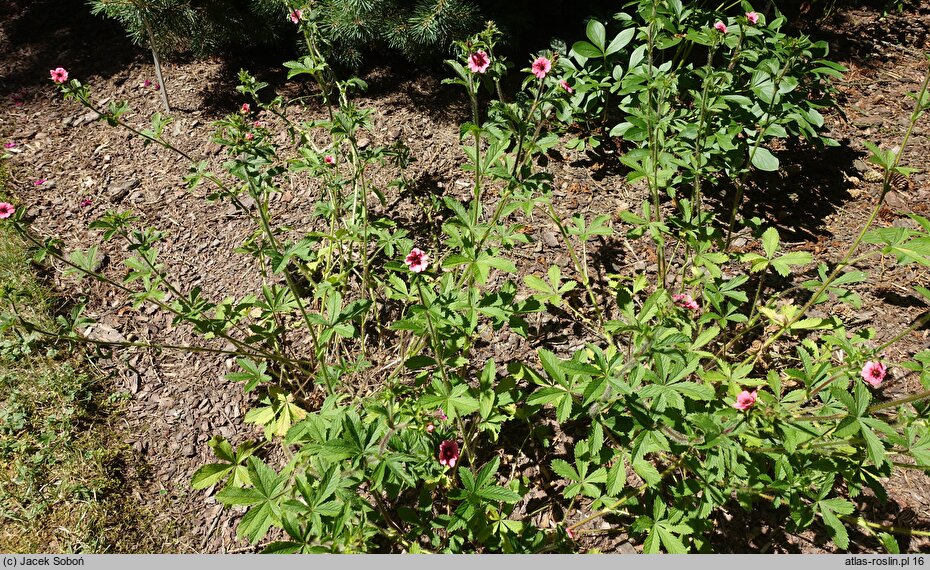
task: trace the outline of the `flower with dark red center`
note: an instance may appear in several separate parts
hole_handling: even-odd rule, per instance
[[[482,50],[479,50],[468,57],[468,68],[473,72],[482,74],[486,72],[490,64],[490,59],[487,53]]]
[[[540,79],[545,78],[547,74],[551,69],[551,61],[544,57],[538,57],[532,64],[531,68],[533,75]]]
[[[745,390],[736,396],[736,401],[733,405],[733,407],[739,410],[746,410],[750,408],[755,404],[757,397],[757,391],[750,392]]]
[[[759,16],[756,12],[752,11],[748,12],[745,13],[746,17],[750,24],[754,25],[758,23],[759,17]]]
[[[12,204],[4,202],[0,202],[0,219],[5,219],[10,217],[15,212],[15,208]]]
[[[53,82],[61,84],[68,80],[68,71],[61,67],[55,68],[57,69],[50,70],[50,75]]]
[[[426,253],[417,248],[413,248],[405,259],[405,263],[412,272],[419,273],[427,269],[430,259]]]
[[[874,388],[878,388],[883,381],[887,371],[887,367],[880,362],[867,361],[860,372],[862,380]]]
[[[453,468],[456,464],[459,458],[459,447],[457,441],[445,440],[439,445],[439,462],[441,465]]]
[[[692,310],[698,310],[701,308],[698,304],[690,295],[686,294],[677,294],[673,296],[673,300],[676,306],[687,309]]]

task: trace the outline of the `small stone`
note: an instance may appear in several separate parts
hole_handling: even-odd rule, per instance
[[[897,191],[891,191],[886,194],[885,199],[887,205],[891,208],[897,210],[907,210],[908,206],[906,202],[903,198]]]
[[[629,542],[626,541],[621,543],[618,547],[620,554],[637,554],[635,547]]]
[[[88,326],[82,333],[84,337],[95,341],[107,343],[117,343],[126,342],[126,338],[115,329],[107,325],[100,323],[95,323]]]
[[[110,202],[115,204],[121,202],[128,194],[132,190],[139,186],[140,182],[137,178],[133,178],[112,187],[110,191],[110,196],[109,198]]]

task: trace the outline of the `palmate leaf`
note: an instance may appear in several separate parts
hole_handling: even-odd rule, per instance
[[[487,502],[513,504],[521,500],[522,496],[509,489],[494,484],[496,474],[500,465],[500,458],[496,456],[476,473],[469,469],[461,468],[457,471],[463,487],[450,492],[450,498],[462,501],[456,510],[453,522],[449,528],[463,528],[474,516],[484,516],[488,509],[492,507]]]
[[[97,246],[93,246],[85,250],[76,250],[69,255],[68,260],[76,267],[69,267],[64,270],[64,275],[75,275],[81,278],[88,274],[92,274],[99,269],[100,259]]]
[[[838,498],[818,500],[817,507],[832,539],[837,546],[845,551],[849,545],[848,532],[843,524],[837,516],[837,513],[841,515],[850,515],[854,510],[854,505],[848,501]]]
[[[771,263],[772,268],[783,277],[788,276],[791,272],[790,267],[793,266],[807,265],[813,261],[813,257],[809,252],[799,251],[789,252],[772,260]]]
[[[256,363],[250,359],[244,358],[240,358],[236,360],[242,371],[227,374],[225,378],[230,381],[245,382],[244,391],[249,392],[253,390],[260,384],[272,381],[271,377],[266,374],[267,366],[267,362]]]
[[[215,436],[208,442],[214,454],[221,462],[205,465],[196,471],[192,478],[192,487],[196,489],[205,489],[228,477],[228,486],[235,487],[241,487],[251,485],[247,467],[244,463],[259,448],[254,442],[244,442],[234,450],[229,442],[221,436]]]
[[[251,507],[241,520],[237,529],[237,535],[244,537],[254,543],[262,539],[272,525],[280,523],[281,517],[281,507],[279,503],[282,493],[288,480],[288,475],[278,475],[260,460],[250,456],[248,469],[253,488],[235,488],[229,487],[217,493],[217,500],[228,506],[247,506]]]
[[[436,379],[432,383],[433,392],[421,397],[421,406],[428,409],[441,408],[451,418],[466,416],[480,409],[479,401],[470,393],[468,384],[459,383],[454,385],[451,390],[447,390],[446,384]]]

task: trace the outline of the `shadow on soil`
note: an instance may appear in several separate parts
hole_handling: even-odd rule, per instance
[[[825,219],[836,212],[853,197],[847,192],[850,185],[846,178],[857,174],[853,162],[865,156],[844,143],[839,146],[817,150],[803,147],[775,153],[785,166],[775,173],[754,172],[754,181],[745,190],[738,217],[747,220],[756,216],[776,225],[783,241],[791,242],[804,241],[816,241],[818,236],[830,235],[824,224]],[[729,187],[721,201],[713,204],[718,219],[725,226],[729,218],[735,187]]]
[[[0,25],[8,43],[3,49],[5,63],[0,81],[0,94],[7,95],[18,90],[50,86],[49,70],[60,66],[67,68],[72,77],[84,79],[93,76],[109,77],[122,71],[130,64],[145,54],[128,41],[121,27],[114,21],[93,16],[85,3],[72,0],[15,0],[0,4]]]
[[[708,539],[713,553],[814,553],[818,552],[833,553],[843,552],[872,554],[885,552],[885,548],[874,533],[849,523],[844,525],[849,535],[849,548],[844,551],[836,547],[826,529],[819,519],[808,529],[798,534],[785,531],[790,511],[786,508],[776,508],[762,499],[752,505],[752,511],[748,512],[737,506],[731,509],[728,517],[718,513],[715,520],[715,531]],[[925,528],[927,523],[916,519],[916,513],[910,507],[903,507],[894,501],[883,502],[872,494],[860,496],[856,501],[856,512],[865,518],[883,525],[910,528]],[[902,553],[911,552],[911,536],[898,533],[895,537]]]

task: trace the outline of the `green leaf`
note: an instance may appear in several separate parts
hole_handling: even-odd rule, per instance
[[[885,449],[881,441],[872,430],[862,423],[860,423],[860,431],[866,444],[867,453],[874,464],[879,467],[884,464],[886,460],[885,453]]]
[[[705,384],[700,384],[692,382],[682,382],[671,385],[671,388],[688,398],[694,400],[711,401],[715,396],[715,392],[713,387]]]
[[[806,265],[814,261],[811,253],[803,251],[797,251],[793,252],[789,252],[771,261],[771,267],[782,276],[785,277],[789,275],[791,266],[797,266]]]
[[[205,489],[220,481],[233,470],[235,466],[231,464],[209,464],[203,466],[196,471],[192,478],[191,486],[195,489]]]
[[[577,481],[581,479],[580,475],[575,470],[569,463],[561,459],[554,459],[551,463],[551,469],[562,478],[572,481]]]
[[[603,57],[603,51],[599,49],[590,43],[585,41],[578,41],[572,45],[571,51],[584,58],[592,59]]]
[[[537,352],[541,363],[545,371],[551,379],[564,386],[566,382],[565,376],[561,368],[561,362],[555,354],[541,347]]]
[[[607,472],[606,489],[608,495],[614,497],[618,495],[622,491],[626,484],[626,471],[624,462],[622,456],[617,454],[614,459],[614,463]]]
[[[236,360],[242,371],[226,374],[225,379],[232,381],[245,383],[244,392],[250,392],[260,384],[271,381],[271,377],[266,374],[267,366],[267,362],[262,362],[258,364],[251,360],[246,358],[240,358]]]
[[[763,147],[756,147],[752,153],[752,165],[761,171],[772,172],[779,170],[779,161],[769,150]]]
[[[236,534],[247,538],[254,543],[262,539],[266,534],[271,525],[280,521],[281,509],[279,502],[283,490],[288,480],[288,475],[279,475],[254,456],[249,458],[249,477],[255,488],[245,489],[227,487],[217,494],[217,500],[227,505],[240,505],[251,506],[239,523]]]
[[[630,28],[620,32],[609,45],[606,50],[606,55],[610,55],[619,51],[628,45],[632,40],[635,34],[635,28]]]
[[[602,23],[593,19],[588,22],[586,30],[586,34],[589,40],[598,48],[599,52],[603,53],[605,48],[606,40],[606,28]]]
[[[661,482],[662,476],[652,464],[643,459],[637,459],[632,462],[633,470],[650,486],[654,486]]]
[[[596,422],[593,426],[589,439],[590,445],[589,452],[592,458],[597,456],[603,445],[604,436],[601,424]]]
[[[848,549],[849,543],[848,533],[844,525],[834,513],[833,509],[825,505],[826,501],[820,501],[821,511],[821,515],[830,535],[834,542],[840,549],[844,550]]]
[[[688,550],[683,543],[662,524],[659,524],[655,527],[662,544],[668,553],[673,554],[687,554]]]
[[[886,551],[891,554],[900,554],[900,547],[897,541],[894,536],[888,533],[883,532],[879,532],[877,535]]]
[[[481,497],[490,501],[497,501],[512,504],[522,500],[522,496],[513,491],[500,486],[483,487],[477,494]]]
[[[762,235],[762,244],[767,258],[771,260],[778,247],[780,237],[776,228],[770,226]]]

